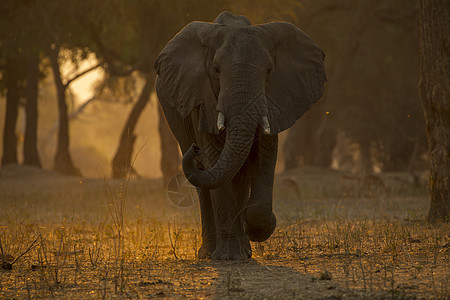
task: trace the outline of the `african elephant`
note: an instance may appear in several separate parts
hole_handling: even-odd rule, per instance
[[[184,27],[165,47],[156,59],[155,68],[157,73],[156,91],[167,121],[180,146],[183,156],[182,166],[186,178],[196,187],[199,195],[202,224],[202,245],[198,253],[200,258],[239,260],[251,258],[250,241],[265,241],[273,232],[277,223],[272,208],[273,180],[277,154],[278,133],[292,126],[322,95],[326,78],[323,64],[324,54],[311,38],[293,24],[282,22],[253,25],[245,16],[236,16],[228,12],[222,12],[212,23],[202,22],[193,22]]]

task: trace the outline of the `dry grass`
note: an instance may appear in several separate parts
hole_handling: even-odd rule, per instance
[[[302,181],[294,174],[278,176],[275,194],[275,209],[279,222],[276,233],[265,243],[253,243],[254,258],[247,262],[218,262],[198,260],[197,251],[201,243],[198,207],[180,209],[170,203],[156,181],[143,180],[119,181],[83,180],[61,177],[52,173],[25,168],[1,168],[0,173],[0,220],[1,258],[4,265],[13,263],[10,270],[0,270],[0,298],[150,298],[155,297],[170,298],[287,299],[333,299],[386,298],[399,299],[432,298],[449,299],[450,254],[449,241],[450,227],[447,223],[432,227],[422,221],[428,206],[426,191],[408,184],[384,180],[384,186],[364,187],[338,173],[301,174]]]

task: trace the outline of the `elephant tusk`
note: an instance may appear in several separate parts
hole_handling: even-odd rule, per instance
[[[267,115],[266,117],[265,115],[263,118],[263,128],[264,134],[269,135],[271,131],[270,126],[268,119]]]
[[[220,132],[221,131],[225,129],[224,121],[225,123],[225,117],[222,112],[219,111],[218,113],[217,122],[217,126]]]

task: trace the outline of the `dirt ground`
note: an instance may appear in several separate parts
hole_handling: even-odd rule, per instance
[[[169,195],[159,180],[134,179],[124,180],[80,179],[27,167],[0,167],[0,238],[1,244],[0,299],[40,298],[89,299],[207,298],[225,299],[449,299],[450,255],[450,224],[431,226],[423,221],[429,206],[427,189],[421,176],[402,174],[386,174],[363,179],[359,175],[314,169],[298,170],[276,176],[274,196],[274,210],[278,220],[276,233],[264,243],[252,243],[253,258],[245,262],[221,262],[198,259],[196,254],[201,242],[199,212],[195,197],[182,200]],[[191,194],[183,190],[181,196]]]

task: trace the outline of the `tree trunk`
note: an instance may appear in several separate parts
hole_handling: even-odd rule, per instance
[[[316,151],[314,159],[314,165],[319,167],[330,168],[332,164],[333,158],[333,151],[337,143],[337,132],[333,125],[328,121],[322,119],[322,125],[317,135],[317,142]]]
[[[58,107],[59,115],[59,125],[58,132],[57,149],[54,161],[54,167],[55,171],[68,175],[82,176],[80,171],[74,166],[69,150],[69,134],[68,111],[66,100],[66,85],[63,84],[61,77],[58,61],[59,48],[49,50],[49,56],[54,76],[55,85],[57,90]]]
[[[3,154],[1,162],[2,165],[14,164],[18,164],[17,155],[17,147],[16,126],[18,114],[19,96],[19,77],[17,71],[18,66],[16,61],[8,57],[7,65],[6,80],[7,90],[6,101],[6,112],[3,139]]]
[[[151,92],[153,88],[154,80],[153,76],[150,75],[145,78],[146,81],[139,98],[128,117],[122,132],[117,150],[112,162],[112,166],[113,178],[124,178],[128,172],[134,172],[131,160],[133,152],[136,136],[134,135],[134,131],[139,118],[149,100]]]
[[[333,160],[333,151],[337,143],[337,133],[334,127],[334,124],[330,123],[329,116],[325,114],[326,110],[326,99],[324,98],[318,103],[297,122],[289,131],[283,149],[285,165],[285,170],[295,169],[300,166],[314,166],[330,168]]]
[[[300,124],[302,121],[298,121],[288,130],[286,139],[283,145],[282,152],[283,150],[284,167],[284,171],[294,170],[300,166],[301,154],[299,148],[303,141],[302,128]]]
[[[361,141],[363,142],[359,145],[360,155],[361,167],[361,171],[363,175],[364,178],[366,178],[371,175],[372,175],[373,170],[372,169],[373,164],[372,163],[371,148],[370,139],[366,140],[368,141]]]
[[[178,144],[171,131],[167,123],[162,111],[161,107],[159,105],[158,109],[159,115],[159,124],[158,129],[160,137],[161,145],[161,160],[160,164],[163,177],[164,186],[168,186],[167,185],[170,179],[180,171],[180,160],[178,148]]]
[[[449,97],[450,75],[449,52],[450,2],[445,0],[420,0],[420,31],[421,75],[419,86],[420,95],[425,115],[430,157],[430,174],[429,189],[431,197],[431,203],[428,218],[429,222],[449,221],[450,203],[450,104]]]
[[[287,137],[283,147],[285,171],[291,170],[303,166],[310,166],[314,165],[317,143],[318,143],[317,136],[318,128],[322,121],[320,113],[322,110],[322,104],[324,99],[323,99],[318,103],[289,129]]]
[[[29,55],[28,60],[27,78],[26,85],[27,90],[26,95],[27,97],[25,110],[26,112],[26,123],[24,145],[24,164],[39,167],[40,169],[41,164],[37,148],[37,123],[38,117],[37,104],[38,92],[39,70],[39,59],[38,55],[33,53]]]
[[[383,162],[383,172],[407,172],[409,168],[411,160],[416,150],[416,142],[411,141],[407,140],[408,141],[397,140],[399,141],[394,142],[392,146],[388,148],[387,155]]]
[[[333,149],[337,142],[337,132],[335,126],[329,116],[325,114],[327,110],[327,100],[335,97],[340,91],[343,82],[348,75],[348,66],[352,64],[353,60],[358,49],[363,35],[369,23],[367,19],[368,12],[371,8],[370,3],[366,1],[360,1],[352,22],[354,25],[350,27],[350,31],[347,35],[343,42],[343,48],[340,52],[339,60],[328,74],[329,82],[322,98],[289,132],[285,143],[283,147],[283,152],[285,156],[285,170],[291,169],[299,166],[299,160],[303,160],[303,165],[312,165],[326,167],[331,167]]]

